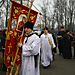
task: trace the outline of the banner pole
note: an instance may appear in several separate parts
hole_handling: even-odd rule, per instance
[[[27,17],[28,21],[29,21],[30,14],[31,8],[33,4],[33,2],[32,0],[29,10]]]

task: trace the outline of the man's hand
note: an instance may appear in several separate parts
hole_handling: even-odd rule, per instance
[[[18,47],[22,47],[22,43],[18,43],[17,47],[18,45]]]

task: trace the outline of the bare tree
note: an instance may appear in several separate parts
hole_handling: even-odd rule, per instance
[[[69,25],[68,29],[72,31],[73,31],[74,26],[73,28],[74,24],[75,14],[75,1],[73,0],[69,0],[69,8],[68,6],[69,12],[68,11],[69,17],[69,23],[68,27]]]
[[[56,20],[56,21],[58,24],[58,29],[60,25],[64,25],[66,29],[68,29],[72,31],[73,31],[74,27],[75,13],[75,1],[73,0],[55,0],[54,3],[54,9]]]
[[[45,0],[44,2],[43,0],[43,4],[39,7],[41,7],[42,14],[43,16],[43,20],[44,24],[50,28],[51,28],[52,17],[52,13],[51,8],[52,10],[51,5],[52,5],[50,1],[51,0]]]
[[[54,9],[56,20],[57,24],[58,22],[58,27],[59,29],[60,25],[65,25],[66,23],[66,9],[67,5],[66,7],[67,3],[67,0],[55,0],[54,3]],[[64,22],[65,22],[65,23],[64,24]]]

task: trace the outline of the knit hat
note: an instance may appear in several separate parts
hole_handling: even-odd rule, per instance
[[[33,28],[34,24],[31,22],[29,21],[24,24],[24,28],[29,28],[33,30]]]

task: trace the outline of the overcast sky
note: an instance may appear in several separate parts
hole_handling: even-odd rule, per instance
[[[33,3],[32,9],[34,9],[34,10],[38,11],[38,10],[41,10],[41,9],[39,5],[41,5],[42,4],[42,0],[36,0]],[[36,6],[34,7],[34,6]],[[36,8],[38,8],[36,9]],[[37,9],[39,9],[37,10]],[[35,8],[36,7],[36,8]]]
[[[46,1],[46,0],[36,0],[33,3],[32,9],[36,10],[36,11],[38,11],[38,12],[40,11],[41,12],[41,9],[40,6],[42,6],[43,5],[43,1]],[[50,10],[53,11],[53,7],[52,6],[53,5],[53,0],[49,0],[50,3],[52,3],[50,4]],[[34,6],[36,6],[34,7]],[[35,8],[35,7],[37,7]],[[36,9],[36,8],[38,8]],[[39,9],[37,10],[37,9]],[[38,10],[39,10],[39,11]]]

